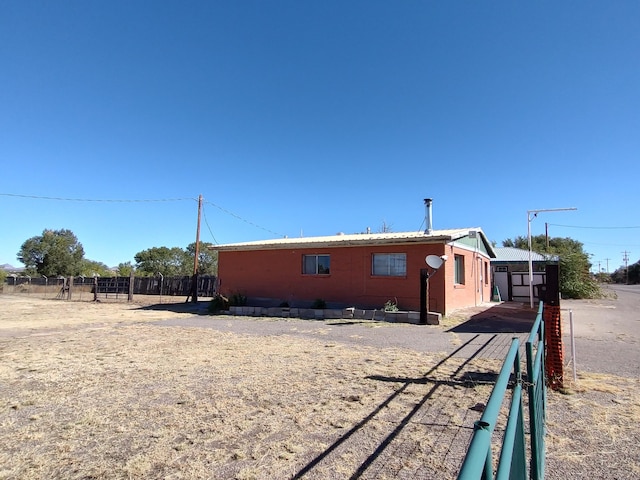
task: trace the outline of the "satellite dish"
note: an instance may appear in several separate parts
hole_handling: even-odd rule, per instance
[[[444,261],[441,257],[434,255],[428,255],[425,259],[426,264],[430,267],[436,270],[440,268],[444,262]]]

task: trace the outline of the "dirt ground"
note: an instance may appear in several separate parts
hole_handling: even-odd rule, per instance
[[[640,286],[609,285],[604,287],[607,297],[595,300],[565,300],[561,301],[565,357],[568,364],[565,372],[566,394],[551,392],[548,397],[549,403],[547,422],[547,479],[589,478],[625,480],[640,479],[640,349]],[[577,381],[573,383],[570,331],[570,311],[574,318]]]
[[[475,422],[482,415],[475,406],[487,400],[498,361],[474,360],[437,353],[423,353],[401,348],[377,348],[339,343],[322,337],[308,338],[292,335],[247,335],[206,328],[158,325],[162,320],[194,317],[192,313],[147,309],[120,303],[81,303],[0,295],[0,406],[3,412],[0,424],[0,479],[216,478],[242,479],[291,478],[455,478]],[[226,322],[225,317],[200,317],[211,322]]]
[[[410,479],[455,478],[471,437],[473,422],[479,419],[512,333],[528,331],[527,323],[505,308],[491,309],[483,316],[481,307],[446,319],[445,325],[433,326],[241,318],[199,315],[205,305],[174,304],[158,307],[140,304],[75,302],[0,294],[0,479],[119,479],[124,478],[201,479]],[[577,384],[569,383],[566,394],[548,391],[547,478],[640,479],[640,429],[640,381],[634,375],[602,373],[593,362],[588,370],[581,367]],[[615,349],[637,352],[637,340],[615,334]],[[588,325],[599,322],[599,314]]]

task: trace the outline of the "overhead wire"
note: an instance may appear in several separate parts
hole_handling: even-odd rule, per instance
[[[134,203],[157,202],[166,202],[187,201],[187,200],[194,201],[198,199],[189,197],[181,198],[145,199],[97,199],[75,198],[56,197],[46,196],[29,195],[8,193],[0,193],[0,196],[23,198],[46,200],[82,202],[93,202],[116,203]]]
[[[211,205],[229,215],[250,225],[256,228],[263,230],[279,237],[284,237],[285,235],[279,233],[259,225],[236,214],[210,201],[206,200],[202,203],[207,203]]]
[[[74,198],[53,196],[31,195],[0,192],[0,196],[41,200],[77,202],[110,203],[141,203],[164,202],[193,201],[198,202],[197,198],[188,197],[149,199],[102,199]],[[265,231],[279,237],[284,237],[284,235],[269,229],[255,223],[210,201],[206,200],[202,203],[207,203],[211,205],[225,213],[254,227]],[[205,218],[205,221],[213,238],[215,238]]]
[[[594,229],[640,229],[640,226],[614,226],[610,227],[596,226],[583,226],[569,225],[555,224],[549,223],[548,226],[553,226],[569,228]]]
[[[547,225],[551,226],[569,228],[583,229],[602,230],[619,230],[640,229],[640,226],[582,226],[574,225],[554,224],[550,223]],[[619,244],[611,243],[606,243],[588,242],[584,241],[586,242],[581,242],[585,245],[593,245],[609,247],[635,247],[640,245]]]
[[[214,241],[214,244],[219,244],[213,233],[208,221],[206,214],[205,208],[202,208],[202,212],[205,223],[208,229],[210,234]],[[207,202],[202,202],[205,203]]]
[[[640,244],[620,244],[606,243],[586,242],[582,242],[583,244],[588,245],[606,246],[609,247],[640,247]]]

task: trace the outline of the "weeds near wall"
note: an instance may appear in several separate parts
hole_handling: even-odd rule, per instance
[[[389,300],[386,302],[383,308],[385,312],[398,312],[399,308],[397,304],[397,299],[394,300],[396,301]]]

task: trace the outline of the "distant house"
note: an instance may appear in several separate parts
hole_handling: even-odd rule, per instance
[[[308,307],[317,299],[323,299],[330,307],[382,308],[387,301],[397,302],[399,309],[419,311],[428,299],[428,311],[443,313],[459,308],[473,306],[491,300],[490,261],[496,255],[481,228],[468,228],[425,232],[346,234],[318,237],[288,238],[213,246],[219,252],[218,269],[221,293],[225,295],[240,294],[247,296],[252,305],[275,306],[285,303],[292,307]],[[424,262],[427,255],[446,256],[446,261],[435,274]],[[425,292],[427,276],[429,293],[427,298]]]
[[[491,261],[491,265],[495,295],[496,289],[502,301],[514,301],[529,302],[529,251],[511,247],[494,247],[495,257]],[[546,283],[545,266],[549,263],[558,263],[558,257],[531,252],[533,277],[534,299],[539,298]]]

